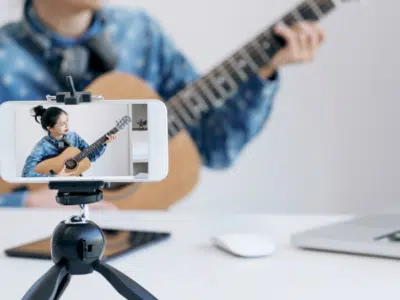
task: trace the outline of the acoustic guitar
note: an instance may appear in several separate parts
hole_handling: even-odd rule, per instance
[[[36,165],[35,169],[34,169],[36,173],[47,175],[53,175],[57,174],[65,167],[65,173],[74,173],[74,176],[79,176],[86,171],[91,167],[91,163],[89,156],[93,153],[99,150],[104,144],[107,139],[107,135],[114,135],[119,131],[123,129],[131,122],[131,118],[129,116],[125,116],[118,121],[117,120],[117,125],[105,134],[98,139],[98,140],[82,151],[80,149],[71,146],[62,151],[62,153],[57,156],[43,161]]]
[[[197,148],[185,129],[187,125],[197,124],[202,114],[214,108],[220,107],[236,93],[239,87],[247,81],[249,77],[260,72],[261,68],[266,65],[285,45],[285,41],[273,33],[273,26],[269,26],[241,47],[206,74],[184,88],[166,102],[168,111],[169,155],[169,174],[163,181],[159,182],[113,185],[108,189],[104,190],[104,199],[113,203],[121,209],[156,210],[165,210],[178,201],[189,194],[197,184],[201,167],[201,161]],[[88,86],[86,90],[96,94],[102,94],[106,100],[121,99],[162,99],[146,82],[139,78],[131,75],[119,72],[109,72],[99,77]],[[352,0],[306,0],[297,5],[282,17],[279,21],[291,26],[302,20],[317,22],[334,10],[341,2],[348,2]],[[0,193],[7,192],[19,186],[3,182],[0,186]],[[27,189],[47,188],[47,185],[26,185]]]

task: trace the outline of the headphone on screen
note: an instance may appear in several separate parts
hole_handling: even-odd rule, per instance
[[[64,82],[67,76],[72,76],[77,83],[85,79],[88,69],[92,72],[101,74],[110,71],[114,69],[118,63],[119,57],[116,47],[113,44],[105,29],[107,21],[101,11],[96,12],[100,18],[101,28],[100,32],[95,33],[77,45],[62,48],[58,56],[61,58],[59,64],[49,64],[50,71],[58,78],[60,82]],[[25,46],[34,51],[41,57],[42,57],[51,46],[51,40],[41,33],[33,30],[26,16],[31,0],[26,0],[25,3],[23,23],[25,28]]]

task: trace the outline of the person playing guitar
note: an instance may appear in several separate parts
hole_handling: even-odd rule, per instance
[[[73,171],[67,172],[65,164],[62,170],[56,174],[42,174],[35,171],[35,167],[41,162],[51,157],[55,157],[67,148],[71,146],[79,149],[82,151],[89,147],[89,144],[76,133],[69,130],[68,121],[68,114],[62,109],[58,107],[50,107],[46,109],[40,105],[33,108],[35,121],[40,123],[43,129],[49,133],[38,142],[26,160],[22,172],[22,177],[49,177],[80,176]],[[107,144],[115,140],[117,136],[113,135],[107,135],[108,140],[87,157],[92,162],[94,162],[105,152]],[[40,122],[38,121],[38,117],[40,117]]]
[[[155,18],[145,11],[139,9],[104,6],[102,0],[26,0],[22,19],[5,25],[0,30],[1,41],[0,48],[0,103],[12,99],[27,100],[44,99],[46,95],[66,90],[63,84],[66,75],[72,75],[77,89],[82,90],[100,75],[111,70],[117,70],[138,76],[150,85],[164,99],[168,99],[200,76],[188,58],[180,51]],[[314,21],[300,21],[293,25],[277,24],[274,28],[274,33],[285,41],[285,46],[255,75],[243,74],[249,78],[229,100],[225,106],[214,108],[202,115],[201,121],[195,126],[187,126],[187,130],[196,145],[204,166],[215,169],[229,168],[236,160],[246,145],[260,133],[269,117],[281,80],[280,69],[287,65],[312,61],[325,37],[324,30]],[[44,189],[32,191],[18,191],[0,196],[4,206],[23,206],[58,207],[54,202],[55,191]],[[112,208],[106,201],[102,201],[100,206]]]

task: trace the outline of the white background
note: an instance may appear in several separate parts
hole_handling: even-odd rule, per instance
[[[69,130],[75,132],[79,135],[90,145],[110,130],[116,125],[116,121],[121,119],[124,115],[130,115],[129,105],[85,105],[61,107],[69,114]],[[92,167],[84,173],[84,176],[129,176],[132,170],[129,169],[130,161],[129,131],[132,125],[128,124],[125,128],[117,133],[117,139],[108,145],[103,155],[94,163],[92,163]],[[17,153],[16,157],[17,165],[17,174],[20,176],[23,166],[27,157],[31,152],[33,148],[40,139],[47,134],[37,122],[30,115],[29,110],[34,106],[29,105],[20,107],[16,111],[16,145]]]
[[[307,212],[311,213],[370,212],[400,203],[400,188],[398,172],[400,168],[399,147],[400,110],[398,77],[400,36],[398,26],[400,3],[396,0],[373,1],[367,0],[360,4],[345,5],[321,23],[327,32],[327,40],[312,64],[293,66],[281,70],[282,86],[276,101],[275,108],[267,126],[260,136],[250,144],[232,169],[223,172],[203,171],[201,180],[193,193],[173,208],[177,211],[193,210],[198,211],[247,212],[263,211],[272,212]],[[142,6],[158,18],[168,33],[172,35],[178,45],[202,72],[206,71],[264,27],[274,21],[297,2],[293,0],[210,0],[194,1],[172,0],[116,0],[112,3]],[[16,17],[19,11],[4,0],[0,16],[5,20]]]

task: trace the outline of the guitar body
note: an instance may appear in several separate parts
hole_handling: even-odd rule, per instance
[[[34,170],[38,173],[43,174],[51,174],[51,170],[55,172],[55,173],[59,173],[62,169],[66,161],[72,158],[81,153],[81,150],[75,147],[69,147],[64,150],[61,154],[56,157],[43,161],[36,166]],[[91,167],[91,161],[87,158],[85,158],[79,162],[74,169],[66,169],[66,173],[74,172],[77,177],[86,171]]]

